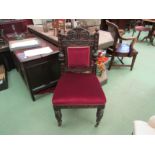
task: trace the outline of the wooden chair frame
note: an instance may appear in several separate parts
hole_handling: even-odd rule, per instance
[[[66,34],[62,34],[60,30],[58,34],[59,48],[60,52],[59,56],[59,60],[61,65],[61,69],[62,73],[68,71],[79,72],[92,71],[92,73],[96,74],[96,63],[97,55],[96,53],[98,49],[99,34],[97,29],[95,33],[96,34],[91,35],[88,31],[82,28],[75,28],[71,30]],[[91,53],[90,62],[92,58],[92,62],[93,61],[90,67],[86,68],[76,69],[72,69],[67,67],[67,56],[66,51],[68,46],[89,46],[90,48]],[[53,105],[53,107],[58,124],[58,126],[61,126],[62,124],[62,118],[61,109],[76,108],[97,108],[96,118],[96,122],[95,127],[97,127],[103,115],[104,107],[106,106],[102,105],[95,105],[97,106],[92,105],[86,106],[88,105],[80,106],[74,106],[68,105],[70,106],[63,105],[65,106],[57,106]]]
[[[130,37],[126,38],[120,35],[118,26],[113,23],[108,21],[107,19],[106,22],[108,26],[108,28],[111,33],[115,33],[113,37],[114,39],[114,43],[112,47],[108,48],[107,53],[110,53],[111,57],[111,59],[108,70],[110,70],[112,66],[120,66],[130,67],[130,70],[132,70],[135,62],[136,57],[138,53],[134,48],[135,43],[137,42],[137,38],[135,37]],[[122,53],[116,52],[117,46],[118,43],[122,43],[123,41],[124,40],[131,40],[130,49],[129,53]],[[130,65],[125,65],[123,62],[123,58],[126,57],[132,57],[132,61]],[[122,64],[116,64],[114,65],[113,62],[115,57],[117,57],[121,63]],[[121,56],[121,60],[120,58]]]

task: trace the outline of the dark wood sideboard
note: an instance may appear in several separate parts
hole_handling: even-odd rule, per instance
[[[25,58],[24,51],[27,50],[28,50],[28,48],[19,49],[17,50],[13,50],[11,53],[17,70],[20,74],[23,79],[29,90],[33,101],[35,101],[36,97],[36,95],[42,91],[46,90],[56,85],[58,78],[59,80],[60,72],[60,67],[58,59],[58,55],[59,51],[58,52],[58,47],[39,37],[31,33],[27,33],[26,35],[25,33],[25,38],[37,38],[40,43],[38,47],[29,48],[32,49],[43,47],[50,47],[53,51],[52,53],[48,54],[43,54]],[[7,40],[7,42],[14,40],[10,37],[5,36],[5,40]]]
[[[13,62],[15,67],[20,74],[23,80],[29,89],[32,100],[35,101],[36,97],[37,94],[54,86],[55,86],[60,75],[60,69],[58,59],[58,47],[53,44],[52,43],[52,42],[46,40],[33,33],[28,31],[27,26],[28,25],[32,25],[33,23],[31,19],[25,19],[21,20],[1,20],[0,23],[0,27],[1,33],[3,33],[1,37],[4,41],[4,43],[1,43],[0,50],[0,58],[2,58],[2,62],[5,63],[5,67],[6,67],[8,63]],[[39,47],[29,48],[25,48],[18,50],[14,50],[10,51],[9,47],[9,43],[10,41],[14,41],[20,39],[25,39],[28,38],[36,38],[40,41]],[[51,48],[53,52],[49,54],[43,54],[26,58],[24,56],[24,51],[29,49],[33,49],[41,47],[47,47],[47,46]],[[18,38],[21,34],[25,37],[22,38]],[[12,67],[8,66],[8,70],[12,70]],[[12,28],[12,24],[14,28],[15,26],[15,29]],[[5,56],[9,55],[9,57]]]

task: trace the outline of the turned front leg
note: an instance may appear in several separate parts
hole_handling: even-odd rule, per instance
[[[96,122],[95,127],[99,127],[98,126],[103,116],[104,108],[105,107],[98,107],[97,109],[96,118]]]
[[[61,109],[56,107],[54,107],[55,117],[57,119],[58,125],[59,126],[63,125],[62,124],[62,118]]]

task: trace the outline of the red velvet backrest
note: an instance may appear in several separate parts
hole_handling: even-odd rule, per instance
[[[68,58],[67,64],[68,62],[67,66],[70,68],[71,67],[89,67],[90,65],[90,47],[88,46],[79,46],[75,47],[68,47],[67,50],[67,60]]]
[[[97,30],[96,30],[94,34],[93,34],[87,30],[84,29],[79,27],[77,27],[75,28],[70,30],[65,33],[60,32],[62,31],[58,31],[58,40],[60,53],[59,54],[59,59],[62,73],[66,71],[79,72],[85,72],[90,71],[94,73],[96,73],[96,53],[98,49],[99,34]]]

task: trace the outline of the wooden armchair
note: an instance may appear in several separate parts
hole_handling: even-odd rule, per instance
[[[106,100],[105,95],[97,78],[95,74],[96,72],[96,54],[95,54],[98,49],[98,43],[99,35],[97,31],[94,35],[90,35],[88,31],[81,28],[76,28],[71,30],[65,35],[60,33],[59,30],[58,36],[60,53],[59,58],[61,65],[62,74],[55,89],[54,94],[52,101],[55,114],[55,116],[58,122],[58,126],[61,126],[62,122],[62,118],[61,109],[66,108],[97,108],[97,112],[96,127],[98,126],[101,119],[103,115],[103,110],[105,106]]]
[[[123,37],[120,35],[118,26],[113,23],[108,21],[107,19],[106,22],[108,26],[108,31],[110,31],[112,36],[113,36],[114,40],[114,43],[112,47],[111,45],[111,47],[107,49],[107,54],[111,56],[111,60],[109,66],[108,70],[109,69],[110,70],[112,66],[123,66],[130,67],[130,70],[132,70],[136,59],[136,57],[138,53],[134,48],[134,44],[136,43],[137,39],[133,37],[127,38]],[[123,58],[125,57],[132,58],[132,63],[129,65],[125,65],[123,62]],[[121,63],[122,64],[113,64],[115,56],[116,57],[117,57]],[[130,45],[126,43],[123,43],[124,39],[125,41],[130,40],[131,40],[131,44]]]

